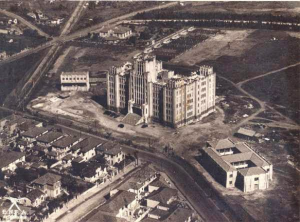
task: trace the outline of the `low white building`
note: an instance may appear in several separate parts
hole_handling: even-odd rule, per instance
[[[273,173],[273,165],[270,163],[263,157],[257,153],[246,143],[236,143],[229,139],[223,139],[216,142],[208,142],[207,147],[203,149],[203,157],[201,163],[214,179],[227,188],[231,188],[236,187],[240,189],[244,192],[249,192],[257,190],[263,190],[269,188],[269,182],[272,181]]]
[[[89,78],[89,72],[62,72],[61,77],[60,75],[61,86],[61,90],[64,91],[89,91],[90,87]]]
[[[100,30],[99,35],[100,37],[104,38],[111,37],[115,37],[119,39],[125,39],[129,38],[132,34],[132,30],[129,28],[121,26],[119,26],[112,28],[108,27],[104,27]]]

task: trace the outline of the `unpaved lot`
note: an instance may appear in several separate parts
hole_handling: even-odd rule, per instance
[[[172,62],[177,63],[188,65],[193,65],[197,63],[201,62],[205,60],[212,60],[216,59],[221,56],[225,55],[232,56],[239,56],[256,44],[254,40],[244,41],[254,30],[223,30],[214,36],[212,36],[203,42],[196,47],[186,52],[172,60]]]

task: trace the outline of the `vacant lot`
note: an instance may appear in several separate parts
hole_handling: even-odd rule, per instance
[[[11,62],[0,66],[1,73],[0,74],[0,82],[2,86],[1,88],[0,86],[0,104],[2,105],[3,102],[6,97],[14,88],[19,81],[25,76],[34,70],[35,66],[41,61],[42,56],[45,52],[45,50],[38,53],[30,55],[16,61]]]
[[[239,56],[252,47],[256,42],[252,40],[246,41],[247,37],[254,31],[252,30],[227,30],[207,29],[203,29],[213,33],[214,31],[214,35],[212,35],[207,39],[203,42],[199,44],[188,52],[186,52],[172,60],[172,62],[182,64],[186,64],[193,65],[201,62],[207,60],[214,60],[220,57],[225,55],[234,56]]]
[[[80,22],[77,23],[72,31],[74,31],[91,26],[96,24],[125,14],[145,8],[153,7],[154,6],[161,3],[153,1],[151,1],[143,2],[145,1],[136,1],[132,2],[128,1],[99,1],[98,3],[91,1],[89,1],[88,5],[81,17]]]
[[[70,45],[71,49],[66,48],[66,50],[69,50],[68,55],[61,61],[62,65],[61,66],[60,71],[89,71],[94,73],[104,70],[108,70],[112,66],[122,65],[125,62],[131,60],[134,55],[139,52],[132,47],[127,46],[109,45],[96,45],[90,44],[85,47],[82,47],[82,44],[78,43],[79,44],[74,44]]]
[[[299,2],[280,2],[207,2],[205,5],[201,2],[195,2],[188,4],[177,11],[193,13],[194,12],[200,13],[199,12],[209,13],[207,12],[220,12],[227,13],[225,12],[232,13],[232,12],[239,13],[249,13],[262,14],[268,12],[270,12],[275,15],[279,14],[297,15],[298,12],[299,14],[300,6]]]
[[[299,87],[300,79],[300,66],[296,66],[286,70],[276,73],[260,78],[256,79],[245,84],[243,88],[256,97],[262,100],[273,104],[273,106],[281,112],[290,117],[299,123],[300,123],[299,113],[300,111],[300,91]]]
[[[198,65],[205,64],[214,66],[217,73],[235,82],[239,82],[261,74],[281,68],[299,62],[300,58],[299,52],[300,48],[299,40],[290,36],[284,32],[272,31],[257,30],[247,37],[244,41],[255,42],[254,46],[251,48],[246,50],[239,56],[231,56],[223,55],[216,59],[203,61]],[[210,47],[214,47],[212,43]]]
[[[185,51],[189,50],[193,51],[192,48],[204,41],[210,37],[216,35],[217,31],[213,30],[197,29],[191,32],[188,32],[187,36],[182,36],[178,35],[179,38],[171,41],[169,44],[165,44],[160,48],[158,48],[154,49],[154,53],[157,57],[160,60],[164,61],[168,61],[172,59],[177,56],[182,53],[187,54],[189,54]]]
[[[1,51],[6,51],[7,55],[11,55],[19,52],[27,48],[33,48],[45,42],[46,41],[45,38],[44,38],[40,36],[26,36],[8,35],[4,35],[0,34],[0,47]]]

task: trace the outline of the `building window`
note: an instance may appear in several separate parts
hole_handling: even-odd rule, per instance
[[[229,184],[232,185],[232,181],[229,181]]]
[[[255,177],[257,178],[254,178],[254,181],[259,181],[259,177]]]
[[[229,176],[231,179],[233,176],[232,172]]]

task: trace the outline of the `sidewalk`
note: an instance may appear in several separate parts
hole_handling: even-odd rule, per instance
[[[57,210],[51,214],[48,218],[44,220],[45,222],[64,221],[75,221],[79,220],[86,215],[92,210],[96,207],[100,205],[105,201],[103,197],[105,195],[111,190],[118,185],[124,181],[122,178],[125,174],[126,179],[139,167],[135,167],[133,162],[125,168],[125,172],[121,171],[118,175],[114,177],[112,181],[107,181],[106,183],[96,186],[96,185],[85,193],[77,197],[77,199],[73,199],[63,206],[63,208]]]

